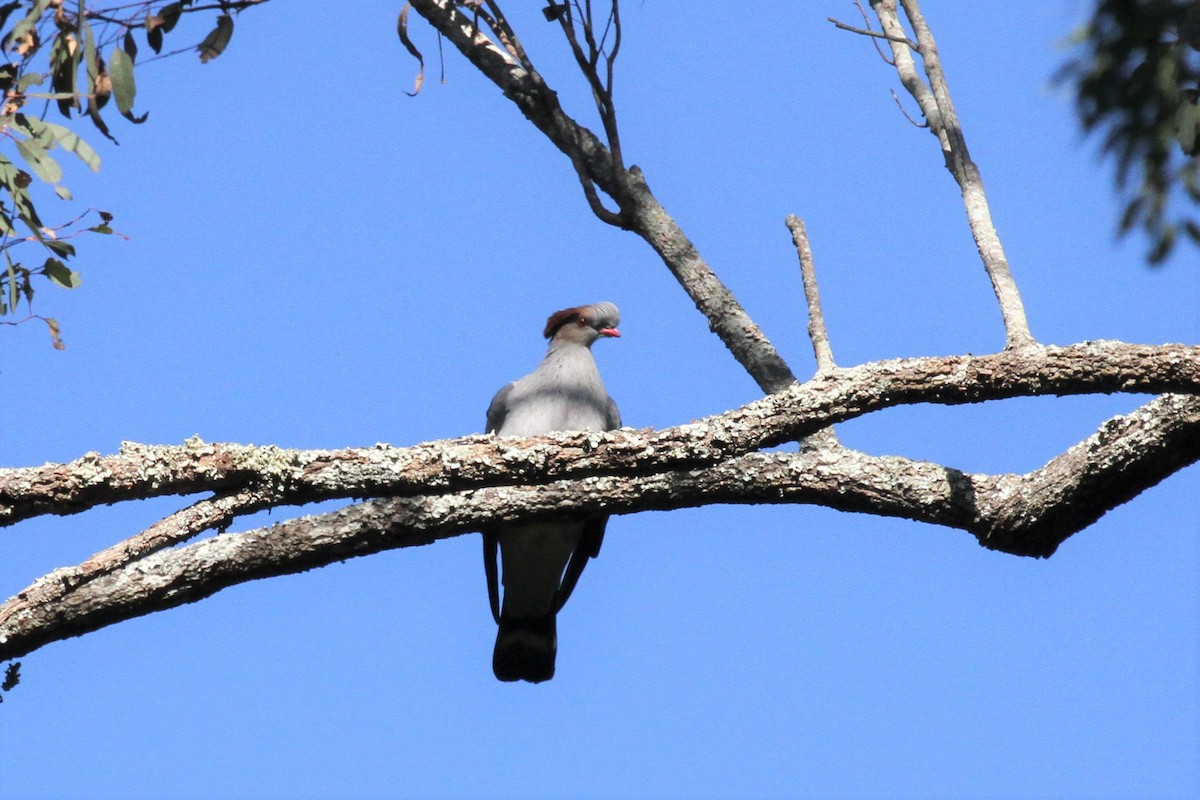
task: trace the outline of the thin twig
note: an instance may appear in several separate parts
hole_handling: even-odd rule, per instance
[[[802,282],[808,310],[808,332],[813,348],[818,368],[818,373],[829,371],[837,368],[832,352],[823,314],[815,271],[815,266],[804,223],[801,219],[794,215],[789,215],[784,221],[792,234],[793,242],[797,250],[801,268]]]
[[[907,37],[899,37],[876,31],[869,29],[860,28],[840,21],[832,17],[826,19],[840,29],[857,34],[904,44],[914,49],[917,49],[917,43]]]
[[[898,95],[894,90],[889,88],[894,101],[901,112],[905,117],[913,126],[924,129],[929,128],[929,122],[921,122],[913,118],[904,107]]]

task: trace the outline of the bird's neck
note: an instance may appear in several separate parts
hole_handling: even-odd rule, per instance
[[[590,347],[583,343],[568,341],[552,341],[540,367],[541,371],[552,373],[567,379],[573,378],[585,380],[599,376]]]

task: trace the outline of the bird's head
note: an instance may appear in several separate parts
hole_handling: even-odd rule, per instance
[[[621,335],[617,327],[621,321],[617,307],[608,301],[589,305],[574,307],[557,311],[549,317],[543,335],[548,339],[581,343],[589,346],[600,337],[617,337]]]

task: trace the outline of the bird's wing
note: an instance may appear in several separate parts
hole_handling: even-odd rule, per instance
[[[607,515],[590,519],[585,522],[581,538],[570,558],[564,571],[562,581],[556,594],[554,608],[556,614],[568,600],[589,560],[598,556],[602,542],[607,522]]]
[[[493,617],[498,623],[500,618],[500,607],[498,553],[498,542],[496,532],[491,526],[482,529],[484,563],[489,603]],[[486,433],[497,433],[503,425],[509,410],[508,401],[513,389],[513,384],[509,382],[496,393],[488,407],[486,417]]]
[[[589,560],[598,556],[602,543],[608,517],[599,515],[586,521],[578,544],[573,552],[567,565],[556,597],[555,608],[556,612],[565,605]],[[605,413],[605,421],[606,429],[611,430],[622,427],[619,410],[612,398],[608,396]]]
[[[499,574],[498,569],[498,540],[494,530],[486,528],[482,531],[485,572],[487,583],[488,598],[492,614],[496,622],[500,622]]]
[[[488,408],[486,416],[486,433],[497,433],[503,425],[509,410],[509,398],[513,390],[513,383],[509,383],[499,390],[493,398]]]
[[[622,427],[621,415],[617,406],[610,395],[607,400],[606,417],[606,430],[614,430]]]

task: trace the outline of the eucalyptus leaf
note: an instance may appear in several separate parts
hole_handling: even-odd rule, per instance
[[[220,55],[225,49],[232,36],[234,27],[232,17],[226,13],[217,17],[217,27],[207,35],[198,47],[201,63],[207,63]]]
[[[81,285],[82,281],[78,272],[69,269],[63,262],[52,257],[47,259],[41,270],[51,281],[65,288],[77,288]]]
[[[48,183],[54,184],[59,182],[62,178],[62,171],[60,165],[42,149],[34,139],[28,139],[24,140],[14,139],[15,144],[18,151],[29,165],[37,176]]]
[[[66,127],[52,123],[42,122],[41,124],[49,131],[59,145],[65,150],[73,153],[94,172],[100,172],[101,159],[90,145],[75,133]]]
[[[108,67],[112,85],[112,90],[119,111],[122,115],[127,117],[131,115],[136,93],[136,86],[134,78],[134,63],[130,55],[120,48],[115,48],[111,53]]]

